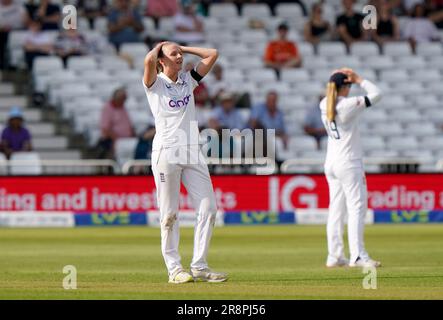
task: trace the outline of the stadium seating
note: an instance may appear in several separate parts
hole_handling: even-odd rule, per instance
[[[356,42],[348,50],[342,42],[322,42],[316,47],[303,40],[302,26],[306,20],[299,5],[291,3],[280,3],[275,8],[275,16],[271,15],[269,8],[263,4],[245,4],[240,16],[235,4],[229,3],[214,3],[209,6],[209,16],[204,18],[206,41],[204,45],[218,47],[220,54],[219,62],[225,67],[224,75],[232,90],[249,92],[253,103],[263,102],[266,91],[275,90],[280,94],[279,105],[284,114],[294,150],[280,150],[285,157],[309,158],[317,152],[311,138],[304,135],[302,125],[306,109],[318,101],[318,96],[324,93],[326,81],[333,70],[341,66],[353,67],[366,78],[375,81],[385,94],[380,104],[366,112],[362,119],[361,131],[364,132],[363,147],[367,156],[410,156],[415,154],[441,133],[440,127],[443,121],[441,81],[443,77],[443,47],[441,42],[418,43],[415,54],[407,42],[386,43],[381,49],[375,42]],[[153,116],[149,114],[144,90],[140,83],[143,59],[148,49],[143,43],[122,45],[121,52],[133,58],[133,65],[118,57],[113,49],[106,49],[107,53],[69,58],[67,70],[58,57],[40,57],[35,60],[33,72],[34,88],[39,92],[46,92],[52,104],[57,107],[64,119],[72,121],[75,130],[87,137],[89,145],[94,145],[100,133],[96,130],[101,108],[116,86],[126,85],[129,95],[127,106],[138,130]],[[267,42],[275,37],[275,26],[285,19],[290,25],[290,39],[295,40],[303,59],[303,68],[283,70],[279,80],[273,70],[264,68],[262,59]],[[173,37],[173,18],[160,18],[159,29],[155,30],[153,20],[146,17],[142,20],[146,29],[145,34]],[[12,31],[8,47],[14,64],[19,66],[23,61],[22,45],[25,33],[21,31]],[[107,42],[107,18],[95,18],[95,30],[90,30],[82,17],[79,22],[80,30],[88,30],[87,36]],[[42,120],[40,113],[25,111],[38,135],[55,136],[54,127],[37,126],[37,122]],[[341,8],[341,0],[327,1],[324,7],[324,16],[333,23]],[[432,157],[435,164],[442,155],[438,153],[439,140],[429,146],[431,151],[422,157],[428,165]],[[266,24],[264,29],[252,30],[247,27],[251,18],[258,18]],[[364,94],[356,85],[352,87],[352,94]],[[316,1],[307,0],[305,4],[308,9]],[[0,110],[0,119],[6,117],[6,111]],[[400,18],[400,24],[407,23],[408,18]],[[314,166],[306,166],[306,170],[315,170]],[[407,145],[411,151],[406,153],[403,148]],[[309,150],[298,150],[301,145]],[[305,144],[292,141],[310,141]]]
[[[39,154],[35,152],[16,152],[12,154],[10,161],[10,174],[15,175],[39,175],[43,173]]]
[[[122,165],[127,161],[133,159],[134,154],[136,145],[138,140],[137,138],[121,138],[116,141],[115,145],[115,149],[116,159],[119,164]]]

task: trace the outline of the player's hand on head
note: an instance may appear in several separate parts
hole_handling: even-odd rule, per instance
[[[346,82],[351,83],[361,83],[362,79],[353,69],[347,68],[343,68],[342,67],[341,72],[347,75],[348,76],[348,80],[347,78]]]

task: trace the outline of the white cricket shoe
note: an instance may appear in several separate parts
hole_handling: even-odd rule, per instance
[[[335,259],[335,261],[331,261],[329,258],[326,264],[326,267],[331,268],[337,267],[341,267],[348,266],[350,262],[349,259],[342,257],[343,258]]]
[[[194,280],[190,273],[187,272],[183,270],[179,270],[174,274],[169,277],[169,283],[180,284],[189,282],[193,282]]]
[[[364,260],[360,258],[356,258],[358,259],[354,262],[349,263],[349,266],[352,267],[381,267],[381,262],[369,258]]]
[[[229,276],[225,273],[212,271],[211,269],[207,268],[206,269],[200,270],[195,269],[191,269],[191,273],[194,279],[194,281],[198,281],[217,282],[223,282],[227,280]]]

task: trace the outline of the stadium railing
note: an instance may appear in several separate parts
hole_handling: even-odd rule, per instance
[[[15,175],[94,175],[119,174],[127,175],[134,174],[142,174],[150,172],[151,160],[132,160],[126,161],[121,167],[116,161],[112,160],[83,159],[81,160],[41,160],[37,163],[34,161],[23,160],[19,161],[0,161],[0,176]],[[283,162],[279,168],[277,163],[274,159],[265,157],[259,158],[244,158],[240,159],[220,158],[209,158],[205,159],[211,169],[215,167],[228,170],[212,170],[216,173],[269,174],[280,172],[284,174],[288,174],[297,172],[297,167],[308,166],[323,166],[325,159],[315,158],[289,159]],[[364,164],[369,166],[374,165],[382,166],[380,172],[397,172],[401,173],[416,172],[417,168],[423,164],[420,159],[408,158],[378,158],[373,157],[364,159]],[[443,158],[435,166],[435,172],[443,172]]]
[[[381,173],[386,171],[402,173],[416,172],[416,171],[419,166],[424,164],[420,159],[410,158],[386,158],[368,157],[363,160],[364,165],[377,165],[382,167]],[[314,158],[305,158],[301,159],[289,159],[283,162],[280,169],[282,173],[292,173],[296,170],[290,169],[298,166],[305,166],[320,165],[324,165],[324,159]],[[443,159],[438,162],[435,167],[435,171],[443,171]]]
[[[86,159],[82,160],[39,160],[39,162],[27,160],[3,161],[0,162],[0,176],[9,175],[73,175],[80,174],[78,175],[93,174],[111,174],[120,173],[121,171],[116,161],[112,160],[89,160]]]
[[[206,161],[209,166],[237,167],[239,169],[234,173],[246,173],[269,174],[276,173],[278,170],[278,166],[274,159],[266,157],[248,158],[241,158],[237,159],[225,158],[207,157]],[[151,165],[151,160],[129,160],[124,163],[121,170],[122,174],[126,175],[130,174],[134,174],[147,173]]]

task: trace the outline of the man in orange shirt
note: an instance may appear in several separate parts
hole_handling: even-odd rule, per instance
[[[294,42],[287,40],[288,28],[288,24],[283,23],[278,26],[277,30],[278,34],[278,39],[270,42],[267,46],[264,59],[265,65],[275,69],[278,76],[281,69],[286,68],[297,68],[301,66],[302,60],[297,47]]]

